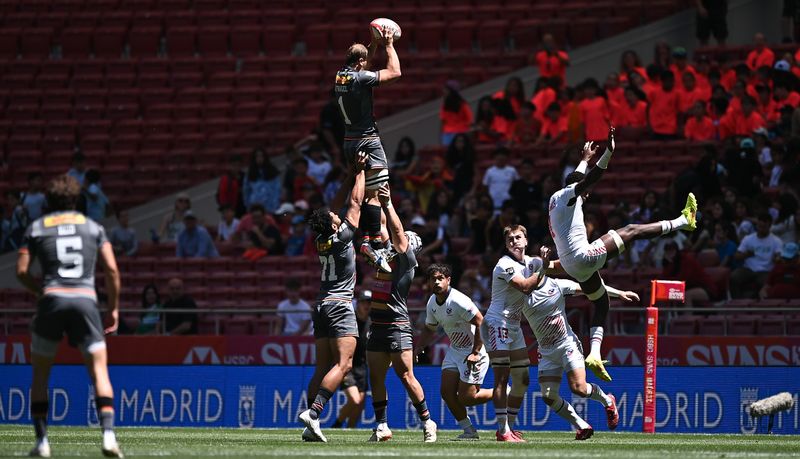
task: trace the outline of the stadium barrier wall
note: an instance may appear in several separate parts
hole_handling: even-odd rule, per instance
[[[108,338],[110,364],[135,365],[307,365],[315,363],[315,345],[312,337],[256,336],[112,336]],[[800,336],[760,336],[741,337],[659,336],[658,366],[727,366],[731,365],[750,366],[800,366]],[[641,336],[609,336],[604,339],[605,357],[613,366],[630,365],[643,365],[645,361],[645,338]],[[26,364],[30,362],[30,337],[21,335],[0,337],[0,364]],[[57,364],[81,364],[83,360],[78,351],[62,344],[57,357]],[[450,342],[445,337],[430,347],[428,355],[432,364],[441,364]],[[538,362],[536,344],[529,338],[529,355],[533,364]]]
[[[117,424],[121,426],[264,427],[298,427],[297,414],[306,408],[306,385],[313,372],[312,366],[111,366],[111,375],[114,386]],[[752,433],[765,431],[747,415],[746,407],[758,399],[784,391],[791,392],[796,402],[793,409],[776,417],[775,434],[800,434],[800,412],[798,406],[800,367],[663,367],[659,371],[656,424],[657,432],[712,433]],[[50,421],[56,425],[97,425],[91,386],[84,367],[77,365],[54,366],[50,388]],[[602,386],[616,396],[620,412],[620,430],[640,432],[642,427],[642,367],[622,367],[613,369],[614,381]],[[0,423],[29,423],[29,388],[31,369],[24,365],[7,365],[0,368]],[[568,430],[568,424],[548,409],[533,383],[518,416],[519,429],[527,430]],[[457,425],[439,395],[441,368],[434,366],[420,366],[414,372],[424,388],[433,419],[444,429],[456,429]],[[390,372],[387,378],[389,425],[394,428],[419,428],[417,416],[397,377]],[[563,383],[560,394],[599,431],[605,431],[605,415],[601,404],[571,395]],[[491,404],[469,409],[470,416],[479,428],[493,429],[494,415]],[[339,390],[323,413],[322,425],[329,426],[345,402],[345,395]],[[370,427],[375,417],[368,402],[360,423]],[[531,369],[532,382],[536,381],[536,367]],[[491,387],[491,371],[484,385]]]

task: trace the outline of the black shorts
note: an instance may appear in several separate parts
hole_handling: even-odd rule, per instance
[[[398,326],[399,325],[386,326],[374,325],[370,327],[367,345],[367,351],[373,352],[392,353],[398,353],[406,350],[413,349],[413,331],[410,325]]]
[[[312,311],[312,319],[315,339],[330,338],[336,338],[348,336],[358,337],[359,333],[355,313],[354,314],[352,303],[348,301],[323,301],[318,303]]]
[[[100,313],[94,300],[86,298],[70,298],[46,295],[39,300],[37,307],[37,312],[33,320],[32,331],[37,336],[53,342],[59,342],[66,333],[69,344],[74,347],[86,348],[91,345],[105,340],[104,330]]]
[[[357,152],[364,151],[368,155],[367,160],[366,169],[388,169],[388,163],[386,155],[379,137],[375,136],[361,139],[344,140],[343,154],[347,160],[351,165],[355,160]]]
[[[353,366],[352,370],[346,375],[342,383],[342,388],[357,387],[360,392],[366,392],[368,389],[368,374],[366,365],[361,365],[357,366]]]
[[[707,17],[696,16],[696,34],[698,39],[707,40],[712,33],[714,37],[717,41],[724,40],[728,37],[727,16],[727,1],[723,0],[706,1],[705,3],[708,13]]]

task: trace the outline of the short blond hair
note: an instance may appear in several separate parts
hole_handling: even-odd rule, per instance
[[[346,65],[351,66],[357,64],[360,59],[366,60],[368,56],[368,49],[364,45],[359,43],[355,43],[348,48],[346,56]]]

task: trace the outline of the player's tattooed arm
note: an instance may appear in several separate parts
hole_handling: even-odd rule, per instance
[[[332,208],[335,212],[342,207],[342,202],[348,191],[351,187],[350,198],[345,218],[353,227],[357,227],[360,216],[361,206],[364,199],[365,189],[365,175],[364,170],[366,163],[367,154],[362,151],[357,152],[355,161],[349,178],[340,188],[332,203]]]

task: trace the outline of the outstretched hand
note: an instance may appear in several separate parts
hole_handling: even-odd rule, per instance
[[[615,129],[613,125],[612,124],[609,128],[608,139],[608,150],[612,152],[613,153],[615,149],[615,139],[614,135],[615,133]]]
[[[588,162],[596,153],[599,147],[598,145],[591,141],[589,141],[584,144],[582,155],[582,161]]]
[[[367,153],[363,151],[358,151],[356,155],[356,159],[353,165],[354,172],[355,176],[366,168]]]
[[[389,183],[385,183],[378,188],[377,196],[382,205],[385,205],[391,203],[391,195]]]
[[[619,298],[626,302],[632,303],[636,302],[637,304],[640,300],[639,295],[632,291],[623,291],[619,293]]]
[[[543,245],[540,249],[540,255],[546,267],[550,260],[552,253],[551,249],[548,247]]]
[[[393,45],[394,37],[396,30],[392,27],[384,25],[381,31],[381,35],[378,39],[379,43],[385,46]]]

